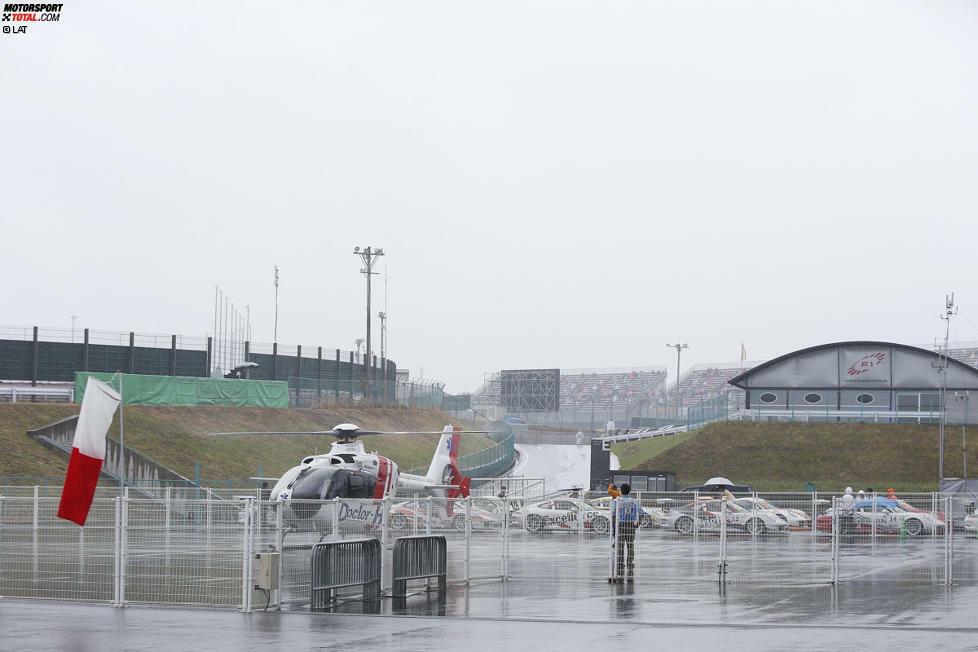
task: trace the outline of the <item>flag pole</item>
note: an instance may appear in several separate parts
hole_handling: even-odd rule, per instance
[[[119,390],[120,402],[119,406],[120,426],[120,470],[119,479],[120,493],[124,485],[125,466],[124,449],[124,412],[123,408],[124,404],[124,400],[122,400],[123,392],[123,373],[119,370]]]

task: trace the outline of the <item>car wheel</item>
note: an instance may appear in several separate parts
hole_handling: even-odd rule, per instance
[[[912,536],[916,536],[924,532],[924,527],[921,521],[915,518],[911,518],[906,520],[904,525],[907,535]]]
[[[605,517],[599,516],[594,519],[592,523],[592,528],[594,532],[600,535],[604,535],[608,533],[609,529],[609,521]]]
[[[543,521],[542,517],[536,514],[531,514],[527,516],[526,523],[526,529],[530,532],[537,532],[541,530],[543,526]]]
[[[676,521],[675,528],[678,533],[685,535],[689,535],[693,533],[695,528],[694,523],[692,518],[687,516],[683,516]]]
[[[652,527],[652,522],[653,524],[652,518],[646,515],[643,515],[640,520],[640,528],[648,528]]]
[[[392,529],[399,530],[404,529],[408,524],[408,520],[406,516],[402,514],[393,514],[390,519],[390,526]]]
[[[456,515],[453,520],[454,527],[458,530],[464,531],[466,527],[466,519],[464,515]]]
[[[748,520],[745,527],[747,532],[752,535],[759,535],[765,532],[766,527],[761,519],[757,518],[752,518]]]

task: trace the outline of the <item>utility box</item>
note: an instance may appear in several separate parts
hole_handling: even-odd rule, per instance
[[[258,553],[254,556],[257,562],[256,566],[255,589],[276,590],[279,588],[280,560],[280,553]]]

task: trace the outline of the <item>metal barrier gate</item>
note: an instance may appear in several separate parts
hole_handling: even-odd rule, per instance
[[[413,536],[396,538],[394,546],[392,570],[392,598],[406,598],[408,580],[438,577],[438,591],[444,593],[447,589],[447,544],[445,536]]]
[[[380,599],[381,590],[381,548],[379,539],[366,538],[316,544],[313,548],[311,559],[311,595],[310,610],[314,612],[325,611],[336,602],[338,589],[361,586],[363,590],[362,600],[367,601]]]

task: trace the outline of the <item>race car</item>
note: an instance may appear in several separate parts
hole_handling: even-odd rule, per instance
[[[644,528],[659,527],[658,520],[664,514],[664,510],[658,508],[641,506],[642,512],[639,527]],[[611,496],[602,497],[586,501],[596,508],[602,510],[610,510],[611,501],[613,500]]]
[[[929,512],[917,511],[908,511],[899,506],[899,501],[887,498],[876,498],[875,505],[873,500],[855,501],[850,522],[843,518],[841,524],[844,529],[843,534],[872,532],[874,521],[877,533],[891,534],[904,532],[910,536],[943,531],[946,523]],[[816,528],[820,531],[831,532],[835,512],[834,508],[830,508],[816,518]]]
[[[389,525],[391,529],[400,530],[411,528],[416,524],[418,528],[426,528],[428,509],[425,501],[405,501],[392,506],[389,518]],[[459,530],[464,530],[466,517],[464,504],[459,504],[454,507],[453,512],[450,516],[445,515],[443,506],[433,506],[431,517],[432,527],[453,527]],[[471,508],[471,517],[472,527],[499,527],[501,522],[494,512],[487,509],[480,503],[474,503]]]
[[[683,506],[670,508],[660,520],[660,524],[663,529],[673,530],[684,535],[692,534],[697,528],[702,532],[718,532],[721,528],[722,499],[701,499]],[[788,533],[788,524],[769,510],[749,510],[731,501],[726,501],[726,523],[728,532],[733,531],[754,535]]]
[[[965,531],[974,534],[978,534],[978,513],[970,513],[965,516],[963,522],[963,527]]]
[[[555,530],[576,531],[583,527],[583,530],[603,535],[608,533],[610,528],[609,511],[599,509],[582,499],[556,498],[530,504],[514,512],[513,517],[529,532],[539,532],[545,530]]]
[[[789,530],[803,530],[811,528],[811,518],[807,513],[802,510],[789,508],[780,508],[775,506],[761,498],[755,498],[745,497],[736,499],[732,502],[748,510],[765,510],[770,511],[785,522],[788,526]]]

